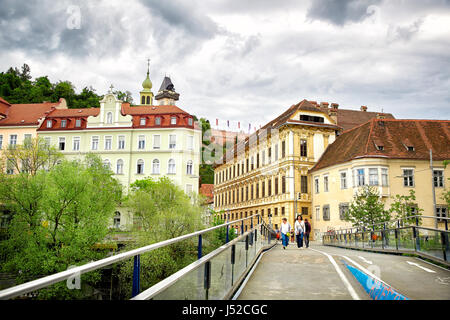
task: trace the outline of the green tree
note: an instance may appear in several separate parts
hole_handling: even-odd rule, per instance
[[[385,222],[390,220],[390,212],[385,210],[383,202],[382,202],[378,193],[375,188],[369,186],[365,186],[358,191],[354,196],[349,208],[344,217],[346,221],[352,222],[354,227],[370,226],[379,223]]]
[[[125,203],[132,210],[136,224],[132,233],[135,243],[125,246],[124,250],[129,250],[183,235],[202,229],[201,214],[202,210],[197,199],[188,197],[183,190],[166,177],[155,180],[150,178],[139,180],[132,184],[130,193]],[[197,254],[196,239],[190,239],[141,255],[141,283],[143,288],[147,288],[162,280],[187,265],[195,261]],[[122,294],[122,298],[130,296],[132,282],[133,258],[121,264],[118,274]]]
[[[408,196],[402,195],[396,195],[392,197],[393,201],[389,210],[390,214],[395,214],[395,218],[401,219],[408,224],[415,224],[415,218],[407,219],[408,217],[420,215],[424,211],[418,205],[415,201],[416,201],[415,192],[414,190],[410,190]],[[419,219],[419,223],[422,221]]]
[[[116,90],[116,91],[113,92],[119,100],[121,100],[128,103],[133,104],[133,102],[132,93],[130,91],[126,91],[124,92]]]
[[[111,171],[103,166],[101,159],[97,156],[87,155],[83,161],[65,161],[48,171],[40,170],[33,176],[23,172],[12,176],[0,175],[0,202],[6,204],[14,213],[8,229],[8,238],[0,243],[0,251],[2,255],[2,271],[16,274],[16,281],[20,283],[65,270],[70,266],[82,264],[105,257],[107,252],[95,250],[94,246],[103,241],[108,231],[108,226],[121,196],[121,187]],[[82,276],[81,280],[82,290],[68,290],[64,282],[38,291],[38,299],[47,298],[81,298],[87,289],[99,279],[100,272],[92,272]]]

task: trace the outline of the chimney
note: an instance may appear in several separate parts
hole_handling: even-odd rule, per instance
[[[367,110],[367,106],[361,106],[360,110],[364,112],[368,111]]]
[[[329,103],[327,102],[320,102],[320,107],[323,108],[328,108]]]
[[[331,108],[334,109],[338,109],[339,105],[340,104],[335,103],[331,103]]]
[[[386,118],[384,114],[382,113],[377,113],[376,118],[377,119],[385,119]]]
[[[330,117],[331,117],[335,124],[337,124],[337,114],[338,110],[337,107],[334,107],[330,108],[328,112],[328,113]],[[333,104],[331,105],[333,106]]]

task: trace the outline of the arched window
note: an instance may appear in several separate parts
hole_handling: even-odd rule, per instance
[[[175,161],[174,159],[170,159],[168,162],[168,173],[171,174],[175,174],[176,172],[176,168]]]
[[[123,161],[124,160],[120,159],[118,160],[117,161],[116,170],[116,174],[123,174]]]
[[[187,163],[187,167],[186,174],[188,175],[192,175],[193,173],[193,163],[190,159]]]
[[[150,96],[147,96],[147,104],[150,104]]]
[[[110,169],[111,167],[111,165],[109,159],[105,159],[104,161],[103,159],[103,163],[104,167]]]
[[[141,159],[140,158],[137,162],[137,174],[143,174],[144,172],[144,161]]]
[[[153,161],[152,172],[154,174],[159,174],[160,172],[160,163],[158,159],[154,159]]]
[[[121,214],[118,210],[117,212],[116,210],[113,223],[113,227],[117,229],[121,228],[120,227]]]
[[[141,100],[141,104],[145,104],[145,96],[142,96]]]
[[[108,124],[112,124],[112,121],[113,117],[112,112],[108,112],[107,115],[106,123]]]

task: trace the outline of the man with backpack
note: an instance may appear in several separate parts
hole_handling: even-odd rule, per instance
[[[309,237],[311,230],[311,224],[307,221],[309,220],[305,218],[305,230],[304,239],[306,247],[307,249],[309,246]]]

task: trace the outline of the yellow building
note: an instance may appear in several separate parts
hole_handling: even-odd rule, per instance
[[[304,100],[290,108],[278,117],[244,140],[236,144],[234,148],[227,153],[221,163],[215,165],[215,175],[214,206],[216,211],[224,211],[223,217],[233,220],[257,214],[261,215],[267,223],[271,223],[275,229],[279,228],[282,218],[286,217],[293,227],[296,216],[300,214],[305,218],[311,219],[312,197],[308,172],[319,159],[328,145],[334,142],[337,133],[344,127],[352,127],[360,124],[368,117],[376,117],[375,113],[370,113],[365,109],[360,111],[346,110],[339,110],[337,104],[333,104],[328,109],[328,103],[323,103],[319,105],[313,101]],[[342,119],[342,125],[339,121],[339,116],[345,113],[353,115]],[[392,118],[391,114],[385,116]],[[354,116],[358,114],[363,116]]]
[[[389,209],[395,195],[409,195],[409,190],[414,190],[418,207],[423,210],[422,215],[427,216],[446,217],[448,213],[448,208],[441,196],[450,181],[446,178],[450,177],[450,167],[444,168],[443,161],[450,159],[450,121],[426,120],[408,120],[374,119],[366,123],[345,132],[337,138],[334,143],[330,145],[316,165],[309,171],[312,181],[313,231],[316,237],[329,230],[336,230],[347,227],[351,227],[351,223],[343,221],[343,216],[358,189],[367,185],[375,187],[385,204],[385,209]],[[437,226],[435,219],[427,219],[423,218],[423,225],[433,228]],[[436,209],[433,200],[433,184],[435,189]],[[432,153],[433,170],[430,166],[430,149]]]

